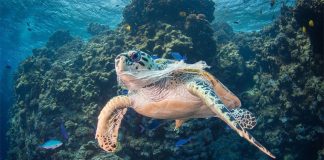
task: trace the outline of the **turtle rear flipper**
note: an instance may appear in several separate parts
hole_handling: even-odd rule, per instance
[[[239,108],[234,108],[236,109],[232,109],[231,112],[232,115],[241,126],[246,129],[253,129],[257,123],[256,120],[255,116],[249,111],[247,109]]]
[[[242,127],[232,115],[228,108],[226,107],[218,97],[213,89],[210,84],[203,80],[199,79],[187,83],[187,87],[188,91],[194,95],[198,96],[216,115],[226,123],[242,137],[258,148],[263,152],[273,158],[275,158],[275,156],[268,150],[263,146],[248,132]]]
[[[127,107],[131,106],[131,102],[129,98],[126,96],[119,96],[112,98],[105,106],[101,111],[98,118],[98,121],[96,133],[96,139],[98,140],[99,146],[103,149],[108,152],[113,152],[115,151],[117,147],[117,143],[118,131],[123,117],[127,110]]]

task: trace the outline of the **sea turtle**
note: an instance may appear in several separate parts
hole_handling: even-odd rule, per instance
[[[241,104],[240,100],[219,81],[204,69],[209,67],[203,60],[193,64],[188,64],[183,61],[178,61],[167,59],[154,59],[148,54],[143,51],[132,50],[127,52],[119,54],[115,59],[115,67],[119,84],[129,90],[128,95],[121,95],[111,98],[101,111],[98,120],[96,134],[96,138],[101,148],[108,152],[115,152],[117,145],[117,140],[118,132],[122,119],[128,108],[132,108],[138,113],[145,116],[158,119],[171,119],[176,121],[175,128],[179,128],[186,120],[193,118],[198,118],[217,117],[224,121],[231,128],[270,157],[275,158],[275,156],[251,136],[246,130],[254,127],[256,123],[255,118],[248,110],[239,108]]]

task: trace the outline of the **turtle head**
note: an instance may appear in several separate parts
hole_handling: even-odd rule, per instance
[[[157,66],[154,61],[152,57],[148,54],[144,52],[136,50],[130,50],[130,51],[119,54],[115,59],[115,68],[117,73],[128,72],[132,73],[136,72],[152,70],[156,70],[157,68]]]

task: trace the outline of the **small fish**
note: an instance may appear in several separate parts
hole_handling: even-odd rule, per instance
[[[119,7],[121,5],[116,4],[118,5],[115,5],[115,7]]]
[[[311,18],[308,22],[309,27],[314,27],[314,22]]]
[[[131,26],[129,24],[125,24],[124,27],[125,30],[129,32],[131,31]]]
[[[55,149],[61,146],[62,146],[63,143],[61,141],[53,139],[54,140],[49,140],[44,143],[38,147],[45,149]]]
[[[239,21],[235,21],[232,23],[239,24]]]
[[[158,55],[153,55],[151,56],[153,60],[159,59]]]
[[[127,95],[128,94],[128,90],[127,89],[123,89],[121,92],[122,95]]]
[[[32,31],[32,29],[28,27],[27,29],[28,31]]]
[[[307,32],[306,27],[304,25],[302,28],[302,32],[305,33]]]
[[[187,59],[187,57],[186,56],[182,56],[179,52],[171,52],[171,56],[178,61],[182,61],[180,60],[186,61]]]
[[[140,133],[143,133],[145,131],[145,127],[141,124],[139,125],[140,129]]]
[[[69,136],[68,137],[68,132],[66,130],[65,126],[63,122],[62,121],[60,125],[60,129],[61,135],[65,138],[63,139],[68,140]]]
[[[273,7],[274,6],[276,1],[274,0],[270,0],[270,6]]]
[[[187,15],[187,13],[183,11],[180,11],[179,14],[180,17],[186,17]]]
[[[5,66],[6,69],[11,69],[13,67],[11,65],[7,64]]]
[[[192,137],[191,137],[184,139],[180,139],[176,142],[175,146],[177,147],[175,148],[178,148],[186,144],[190,141],[191,141]]]
[[[30,23],[28,22],[26,23],[28,27],[30,27]]]
[[[127,95],[128,94],[128,90],[124,88],[122,88],[118,90],[118,94],[121,95]]]

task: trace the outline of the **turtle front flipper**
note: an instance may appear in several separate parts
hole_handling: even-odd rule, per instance
[[[216,94],[224,104],[227,108],[232,109],[233,109],[237,108],[241,106],[241,102],[237,96],[235,95],[224,85],[215,77],[213,75],[206,71],[201,71],[200,74],[202,76],[209,81],[213,88]]]
[[[98,120],[96,134],[96,139],[98,140],[99,146],[103,149],[108,152],[113,152],[115,151],[117,147],[117,143],[118,131],[123,117],[127,110],[127,107],[131,106],[131,100],[126,96],[117,96],[108,101],[108,102],[101,111],[98,117]]]
[[[258,148],[263,152],[273,158],[275,158],[275,156],[263,146],[242,127],[240,125],[237,121],[232,115],[232,114],[228,109],[222,102],[213,89],[213,87],[207,82],[203,80],[197,79],[199,80],[192,81],[187,84],[187,88],[190,93],[199,97],[216,115],[226,123],[242,137],[243,137],[252,144],[256,146]]]

